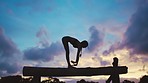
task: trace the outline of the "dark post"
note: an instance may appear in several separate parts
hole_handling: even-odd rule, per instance
[[[113,72],[106,82],[106,83],[110,83],[112,79],[112,83],[120,83],[119,74],[118,69],[117,71],[118,65],[118,58],[116,57],[113,58],[113,63],[112,64],[114,69]]]
[[[41,76],[37,75],[38,76],[33,76],[32,83],[40,83],[41,79]]]

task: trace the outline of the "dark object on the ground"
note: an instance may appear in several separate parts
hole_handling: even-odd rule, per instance
[[[133,81],[125,80],[121,83],[136,83]]]
[[[148,83],[148,75],[143,76],[141,79],[140,77],[140,82],[138,83]]]
[[[91,81],[89,82],[90,81],[86,81],[83,79],[79,80],[81,81],[77,81],[77,83],[98,83],[100,82],[95,82]]]
[[[114,70],[113,69],[112,73],[106,82],[106,83],[110,83],[112,80],[112,83],[120,83],[120,81],[119,74],[120,74],[117,69],[118,67],[118,58],[116,57],[113,58],[113,63],[112,63]]]

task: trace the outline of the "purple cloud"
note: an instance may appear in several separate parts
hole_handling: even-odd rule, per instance
[[[10,62],[4,61],[6,62],[0,62],[0,76],[1,76],[11,75],[16,73],[21,70],[19,69],[21,68],[19,64],[16,62],[17,63],[10,61],[12,62],[8,61]]]
[[[104,51],[103,54],[106,55],[110,53],[110,52],[114,52],[114,50],[116,50],[126,48],[130,50],[130,53],[131,55],[136,54],[144,54],[144,55],[148,54],[148,37],[147,39],[148,35],[148,0],[141,0],[139,4],[138,2],[138,8],[136,12],[134,13],[130,19],[130,23],[125,33],[124,32],[124,37],[123,41],[118,43],[111,46],[109,50]]]
[[[54,56],[56,56],[62,53],[63,51],[63,45],[59,42],[52,42],[50,45],[48,38],[48,33],[46,29],[45,28],[41,28],[36,34],[36,36],[39,40],[39,45],[37,47],[33,47],[25,50],[24,53],[24,59],[35,61],[42,61],[44,62],[53,60]]]
[[[102,60],[100,63],[101,63],[101,66],[105,66],[110,64],[110,62]]]
[[[18,53],[18,50],[16,46],[12,41],[10,38],[6,37],[4,33],[3,32],[2,28],[0,28],[0,47],[1,53],[1,57],[8,57],[6,56],[10,57]]]
[[[20,57],[20,52],[17,48],[13,41],[5,35],[3,30],[4,29],[0,28],[0,76],[9,75],[9,74],[13,74],[17,73],[20,69],[20,65],[18,64],[17,59],[16,57]]]
[[[53,60],[54,56],[61,54],[63,51],[62,44],[59,42],[55,42],[57,43],[53,43],[49,46],[41,48],[37,47],[33,47],[24,51],[24,58],[29,60],[38,61],[44,61],[44,62],[48,61]]]
[[[97,29],[95,26],[93,26],[89,28],[89,30],[91,34],[89,41],[89,44],[88,49],[89,47],[88,51],[91,52],[95,50],[97,48],[99,48],[103,41],[103,37],[101,32],[98,30]]]
[[[125,38],[124,43],[123,45],[130,49],[132,49],[132,52],[130,53],[135,54],[148,54],[148,37],[147,39],[148,35],[148,0],[142,0],[138,7],[137,11],[133,14],[130,20],[130,24],[126,32],[125,33]]]
[[[114,50],[122,49],[123,48],[123,44],[122,46],[121,42],[116,42],[115,44],[111,45],[109,49],[104,51],[103,54],[103,55],[107,56],[105,55],[111,54],[109,53],[116,51]]]

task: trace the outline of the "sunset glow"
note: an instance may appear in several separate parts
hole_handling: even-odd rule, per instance
[[[0,77],[4,76],[13,75],[22,75],[22,69],[24,66],[45,67],[67,67],[65,52],[64,48],[62,44],[62,37],[67,36],[74,37],[81,41],[83,40],[87,40],[89,44],[87,48],[82,49],[82,56],[79,61],[77,68],[82,67],[101,67],[112,66],[113,58],[118,56],[119,62],[119,66],[128,66],[128,73],[126,74],[120,75],[121,79],[130,79],[136,81],[143,76],[148,74],[148,26],[148,0],[0,0]],[[82,79],[99,81],[105,80],[110,76],[97,76],[87,77],[59,77],[60,80],[73,82],[74,81]],[[71,61],[76,59],[76,48],[75,50],[71,44],[70,47],[70,57]]]

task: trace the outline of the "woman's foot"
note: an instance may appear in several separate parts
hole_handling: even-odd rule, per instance
[[[68,68],[76,68],[71,65],[68,65]]]

